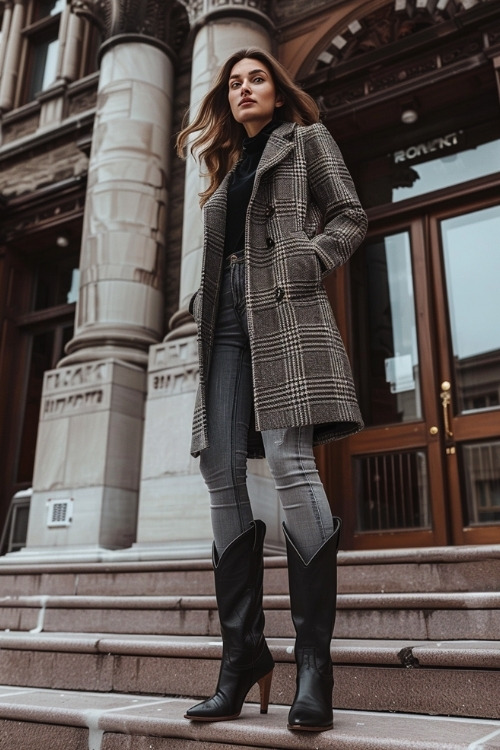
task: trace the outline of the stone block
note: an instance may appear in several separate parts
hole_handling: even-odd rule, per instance
[[[176,547],[179,556],[183,556],[182,551],[182,543],[197,544],[198,548],[197,556],[209,556],[211,551],[212,533],[210,518],[208,493],[200,475],[185,475],[174,477],[167,476],[141,480],[141,484],[137,538],[137,544],[172,543]],[[199,547],[203,547],[205,553],[201,553]]]
[[[113,119],[113,116],[121,118],[130,116],[132,96],[132,84],[125,81],[119,81],[114,84],[109,85],[98,94],[97,105],[99,113],[99,120],[106,119],[106,120]]]
[[[170,90],[169,85],[172,75],[172,65],[166,54],[158,48],[138,42],[130,42],[117,45],[107,50],[102,59],[100,77],[100,91],[105,90],[109,85],[114,86],[118,81],[132,82],[130,81],[145,82],[162,91]]]
[[[110,548],[129,546],[134,542],[142,439],[145,375],[140,369],[117,361],[107,360],[82,366],[77,365],[45,373],[41,418],[28,532],[27,547],[79,545],[99,545]],[[73,499],[71,519],[66,519],[66,525],[51,524],[47,516],[47,501],[51,499]]]
[[[196,342],[193,336],[166,342],[150,349],[148,373],[148,393],[145,424],[137,540],[138,544],[166,543],[178,546],[180,554],[183,543],[202,545],[205,554],[210,555],[212,535],[210,522],[208,493],[198,470],[197,461],[190,456],[191,422],[197,385],[198,360]]]
[[[153,123],[158,127],[164,131],[164,139],[168,140],[170,133],[170,117],[166,121],[165,113],[169,111],[169,94],[172,89],[173,82],[167,87],[159,89],[145,81],[139,82],[132,82],[132,90],[133,94],[131,102],[130,115],[131,119],[139,121],[146,120]]]

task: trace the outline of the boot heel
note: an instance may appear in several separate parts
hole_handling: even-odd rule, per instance
[[[270,692],[273,674],[273,669],[268,674],[261,678],[258,682],[260,693],[260,714],[267,714],[269,702]]]

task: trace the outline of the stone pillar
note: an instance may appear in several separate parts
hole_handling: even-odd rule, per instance
[[[21,32],[25,21],[25,9],[23,0],[14,0],[13,7],[8,5],[6,8],[5,24],[8,25],[8,37],[6,41],[5,56],[3,61],[2,74],[0,86],[0,111],[8,111],[13,107],[19,69],[22,38]]]
[[[105,45],[102,58],[93,141],[90,160],[80,266],[80,289],[77,307],[75,335],[68,345],[64,365],[88,361],[106,356],[146,366],[149,346],[159,341],[163,333],[163,306],[162,273],[165,238],[168,162],[171,116],[173,75],[172,64],[164,49],[124,35],[118,43]]]
[[[7,40],[9,35],[10,25],[12,20],[13,4],[11,0],[7,0],[4,5],[2,20],[0,39],[0,78],[4,68],[5,57],[7,46]]]
[[[85,30],[85,21],[83,17],[76,12],[75,1],[64,9],[61,21],[62,33],[60,33],[61,45],[61,67],[59,73],[60,78],[66,81],[73,81],[77,79],[83,50],[82,47]]]
[[[163,333],[163,259],[165,235],[173,72],[168,40],[154,35],[168,33],[168,1],[147,5],[100,1],[95,7],[103,11],[108,38],[101,49],[101,71],[89,171],[80,264],[80,285],[75,334],[59,367],[45,375],[27,543],[15,560],[80,559],[94,560],[109,556],[108,550],[130,547],[136,537],[138,496],[146,385],[146,366],[149,346],[161,340]],[[55,521],[51,514],[55,507],[59,515]]]
[[[195,325],[187,310],[189,299],[199,286],[203,237],[203,231],[198,193],[203,189],[198,164],[189,156],[186,166],[186,175],[179,310],[172,318],[171,330],[164,343],[150,348],[146,414],[138,525],[137,546],[144,548],[141,554],[160,554],[164,556],[206,556],[210,554],[212,538],[208,495],[198,469],[198,461],[190,458],[191,421],[197,384],[198,369]],[[194,114],[221,64],[233,52],[243,47],[256,46],[270,51],[272,46],[271,23],[257,2],[229,2],[221,8],[212,0],[186,2],[195,36],[193,49],[190,111]],[[268,549],[281,550],[280,515],[274,490],[262,462],[251,462],[255,465],[251,471],[260,474],[249,478],[255,515],[265,520],[268,526]]]
[[[232,53],[242,48],[256,46],[272,52],[271,26],[268,18],[258,9],[230,2],[223,9],[219,8],[210,10],[213,3],[205,0],[205,16],[193,18],[197,31],[193,47],[190,110],[194,115],[200,103],[210,86],[216,72],[227,57]],[[198,195],[204,188],[203,182],[199,175],[199,164],[190,156],[186,165],[185,209],[183,231],[181,278],[179,307],[180,311],[185,312],[190,298],[199,286],[203,237],[203,230],[201,212],[194,209],[200,204]],[[175,317],[173,324],[176,329],[183,320]],[[247,5],[257,6],[256,1]]]

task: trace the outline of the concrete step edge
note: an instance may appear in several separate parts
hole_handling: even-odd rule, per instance
[[[303,750],[323,750],[334,747],[338,750],[367,750],[403,747],[409,750],[451,750],[498,747],[500,736],[500,720],[431,717],[426,715],[340,710],[335,711],[334,729],[320,734],[291,732],[286,729],[288,706],[272,705],[267,715],[261,715],[254,704],[245,704],[240,718],[236,721],[211,723],[192,723],[183,718],[184,711],[193,703],[189,700],[156,696],[88,693],[73,691],[15,688],[0,685],[0,719],[85,728],[89,730],[89,747],[100,750],[104,734],[115,733],[119,737],[125,735],[172,738],[199,743],[225,743],[236,748],[248,746],[272,749],[299,748]]]
[[[114,596],[60,595],[28,595],[19,597],[9,596],[0,598],[0,608],[34,608],[103,609],[156,609],[185,610],[192,609],[201,610],[217,608],[215,596],[211,595],[137,596],[118,595]],[[337,609],[367,609],[374,610],[397,609],[500,609],[500,592],[457,592],[427,593],[416,593],[375,593],[339,594],[337,598]],[[289,595],[264,595],[264,609],[290,609]]]
[[[95,572],[93,573],[126,572],[196,570],[205,570],[213,568],[209,558],[162,560],[122,559],[126,551],[116,550],[107,550],[108,556],[106,560],[91,562],[17,562],[5,557],[0,558],[0,575],[39,575],[47,573]],[[338,562],[340,566],[377,565],[408,563],[419,565],[427,563],[460,562],[500,559],[500,545],[472,545],[399,549],[339,551]],[[265,567],[286,567],[286,556],[282,555],[265,556]]]
[[[471,640],[457,641],[387,640],[337,639],[333,638],[331,646],[332,661],[337,664],[353,664],[369,666],[391,666],[416,668],[500,669],[500,641],[487,641]],[[170,658],[214,659],[219,661],[222,651],[222,644],[220,638],[197,636],[140,636],[113,634],[85,634],[43,633],[29,634],[19,632],[15,633],[0,633],[0,650],[45,651],[64,653],[123,655]],[[267,642],[276,662],[294,662],[293,650],[294,640],[289,638],[268,638]]]

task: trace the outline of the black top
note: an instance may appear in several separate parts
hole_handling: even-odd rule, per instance
[[[228,187],[225,238],[224,257],[243,249],[244,250],[246,214],[253,188],[255,176],[261,157],[269,137],[275,128],[282,124],[280,120],[272,120],[256,135],[252,137],[245,137],[243,141],[243,153],[242,158],[235,169]]]

